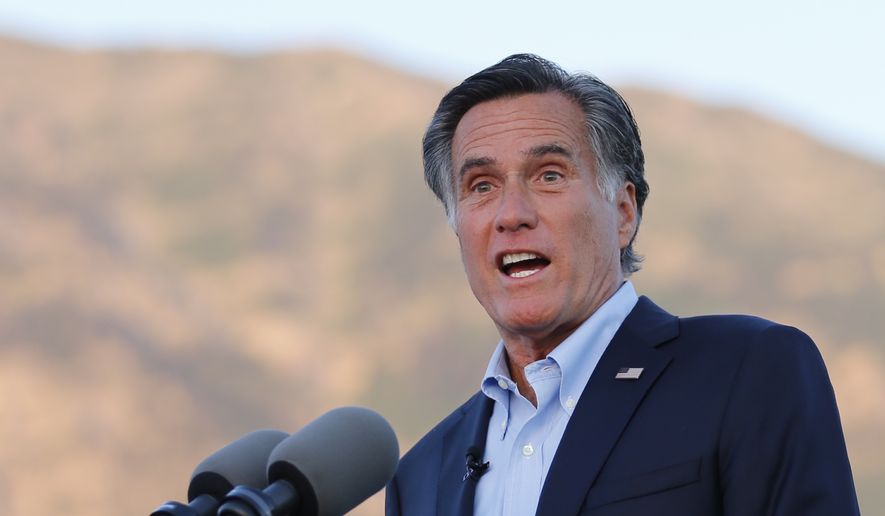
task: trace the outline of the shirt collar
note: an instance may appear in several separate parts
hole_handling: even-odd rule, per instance
[[[509,405],[504,401],[508,399],[508,391],[516,392],[516,385],[510,377],[508,366],[506,362],[506,354],[503,341],[499,341],[488,364],[481,387],[482,392],[488,397],[494,400]]]
[[[605,349],[638,300],[635,289],[630,281],[625,281],[618,290],[570,335],[547,356],[552,359],[559,365],[562,373],[562,381],[560,389],[560,401],[564,410],[571,415],[577,402]],[[516,387],[509,373],[503,341],[499,342],[489,361],[481,387],[482,392],[491,399],[507,404],[508,392],[516,392]]]

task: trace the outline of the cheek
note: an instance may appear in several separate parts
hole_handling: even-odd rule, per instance
[[[599,210],[595,212],[585,208],[573,222],[574,226],[572,234],[567,236],[572,242],[576,263],[580,264],[584,269],[598,266],[605,262],[609,262],[611,257],[619,254],[619,235],[613,218],[607,210]]]
[[[471,232],[469,227],[460,226],[456,234],[459,244],[461,260],[468,278],[471,278],[478,273],[482,263],[485,251],[476,233]]]

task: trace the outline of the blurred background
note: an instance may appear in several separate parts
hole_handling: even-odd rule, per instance
[[[885,3],[748,2],[720,7],[702,1],[597,3],[359,2],[103,1],[1,0],[0,19],[0,514],[145,515],[166,499],[184,499],[190,471],[203,457],[247,431],[268,426],[293,431],[335,405],[371,406],[391,420],[404,450],[475,390],[498,336],[466,286],[454,238],[436,201],[423,185],[419,145],[422,132],[443,92],[471,73],[514,52],[534,51],[572,70],[590,71],[620,89],[634,109],[643,135],[651,193],[637,244],[646,264],[634,278],[638,290],[676,314],[745,312],[798,326],[814,337],[826,359],[838,399],[863,513],[885,514],[885,216],[885,103],[882,99]],[[381,514],[383,501],[376,495],[352,514]]]

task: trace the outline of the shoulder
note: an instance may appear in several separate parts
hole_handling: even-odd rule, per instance
[[[774,345],[792,349],[817,350],[809,337],[798,329],[759,317],[748,315],[707,315],[687,317],[678,317],[671,314],[643,295],[622,326],[626,336],[637,339],[655,347],[662,345],[677,353],[723,355],[742,355],[750,349]]]
[[[423,514],[428,513],[435,507],[440,471],[442,467],[444,443],[446,437],[465,417],[472,410],[476,410],[476,404],[481,403],[484,396],[480,391],[455,410],[435,426],[416,443],[400,460],[395,476],[388,485],[386,502],[388,515],[409,514]]]
[[[719,390],[735,392],[742,390],[757,393],[781,389],[781,394],[797,395],[797,389],[812,383],[821,385],[825,392],[831,389],[822,357],[812,339],[799,329],[759,317],[744,315],[706,315],[702,316],[674,318],[677,328],[674,338],[655,345],[658,349],[670,355],[674,360],[669,369],[678,374],[683,383],[688,383],[685,377],[702,378],[711,386],[717,385]]]
[[[822,356],[813,340],[805,333],[797,328],[757,317],[742,315],[715,315],[679,318],[679,337],[669,347],[674,356],[691,364],[694,370],[712,371],[718,378],[718,383],[727,394],[727,409],[736,417],[745,417],[749,414],[767,414],[764,419],[771,421],[774,413],[784,416],[808,410],[814,406],[831,408],[835,402],[831,383]]]
[[[703,316],[679,318],[680,339],[693,343],[697,347],[702,347],[712,352],[730,354],[749,360],[762,357],[772,360],[793,360],[797,359],[819,361],[820,354],[813,340],[806,334],[797,328],[758,317],[745,315],[709,315]]]
[[[778,323],[759,317],[748,315],[703,315],[690,317],[680,317],[679,322],[681,333],[687,333],[691,335],[705,335],[722,338],[745,340],[765,332],[774,327],[786,327]]]

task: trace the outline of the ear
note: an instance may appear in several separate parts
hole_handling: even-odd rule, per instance
[[[615,199],[618,218],[618,224],[619,244],[621,249],[627,247],[632,241],[635,236],[638,226],[638,210],[637,206],[635,185],[629,181],[625,181],[618,191]]]

